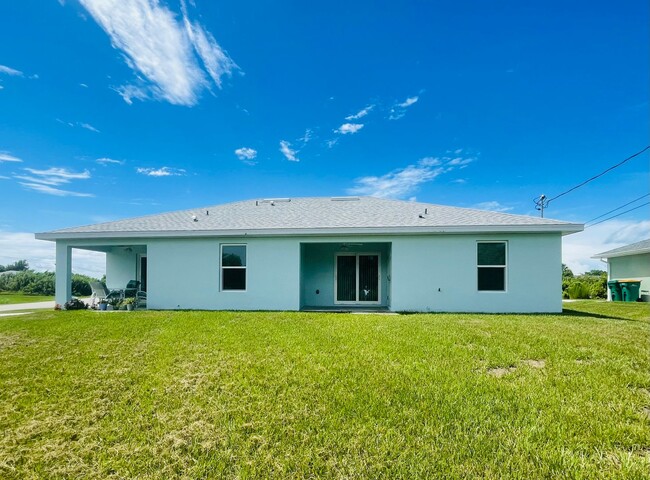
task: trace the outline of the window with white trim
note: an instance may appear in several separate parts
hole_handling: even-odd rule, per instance
[[[246,290],[246,270],[247,266],[246,259],[246,255],[247,245],[234,245],[222,244],[221,249],[221,291],[241,291]]]
[[[500,291],[502,292],[506,290],[507,250],[507,242],[503,241],[492,241],[488,242],[477,242],[477,285],[478,291]]]

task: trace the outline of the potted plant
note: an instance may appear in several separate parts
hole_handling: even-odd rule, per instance
[[[112,310],[118,310],[121,303],[121,299],[117,298],[111,298],[108,302],[107,310],[111,311]]]
[[[134,309],[135,305],[135,301],[136,301],[135,297],[130,297],[125,299],[124,299],[122,303],[126,308],[128,311],[132,311]]]

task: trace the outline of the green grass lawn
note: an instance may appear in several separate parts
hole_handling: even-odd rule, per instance
[[[647,304],[568,303],[564,315],[425,314],[411,315],[366,315],[307,313],[175,312],[44,312],[0,319],[0,478],[515,478],[650,478],[650,311]]]
[[[27,303],[49,301],[55,300],[53,296],[27,295],[13,292],[9,293],[4,292],[0,292],[0,305],[18,304]]]

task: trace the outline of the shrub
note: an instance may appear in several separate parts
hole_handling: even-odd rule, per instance
[[[74,298],[64,304],[64,309],[67,310],[80,310],[87,309],[88,307],[84,302],[78,299]]]
[[[567,288],[568,294],[570,299],[586,299],[590,298],[590,289],[588,285],[586,285],[580,281],[575,281]]]

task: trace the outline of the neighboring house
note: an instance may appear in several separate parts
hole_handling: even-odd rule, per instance
[[[110,288],[123,286],[131,279],[141,280],[147,291],[149,309],[301,310],[370,309],[400,311],[561,312],[561,235],[582,231],[583,225],[542,218],[371,197],[330,197],[252,200],[35,234],[37,239],[56,241],[56,302],[62,304],[70,297],[71,253],[73,248],[106,252],[106,281]]]
[[[598,258],[606,260],[607,266],[608,281],[615,280],[628,279],[641,280],[640,290],[641,300],[646,302],[650,301],[650,238],[642,241],[594,255],[592,258]],[[608,299],[611,300],[611,292],[608,291]]]
[[[0,276],[6,276],[13,275],[19,273],[19,271],[13,270],[6,270],[8,271],[4,271],[0,272]]]

